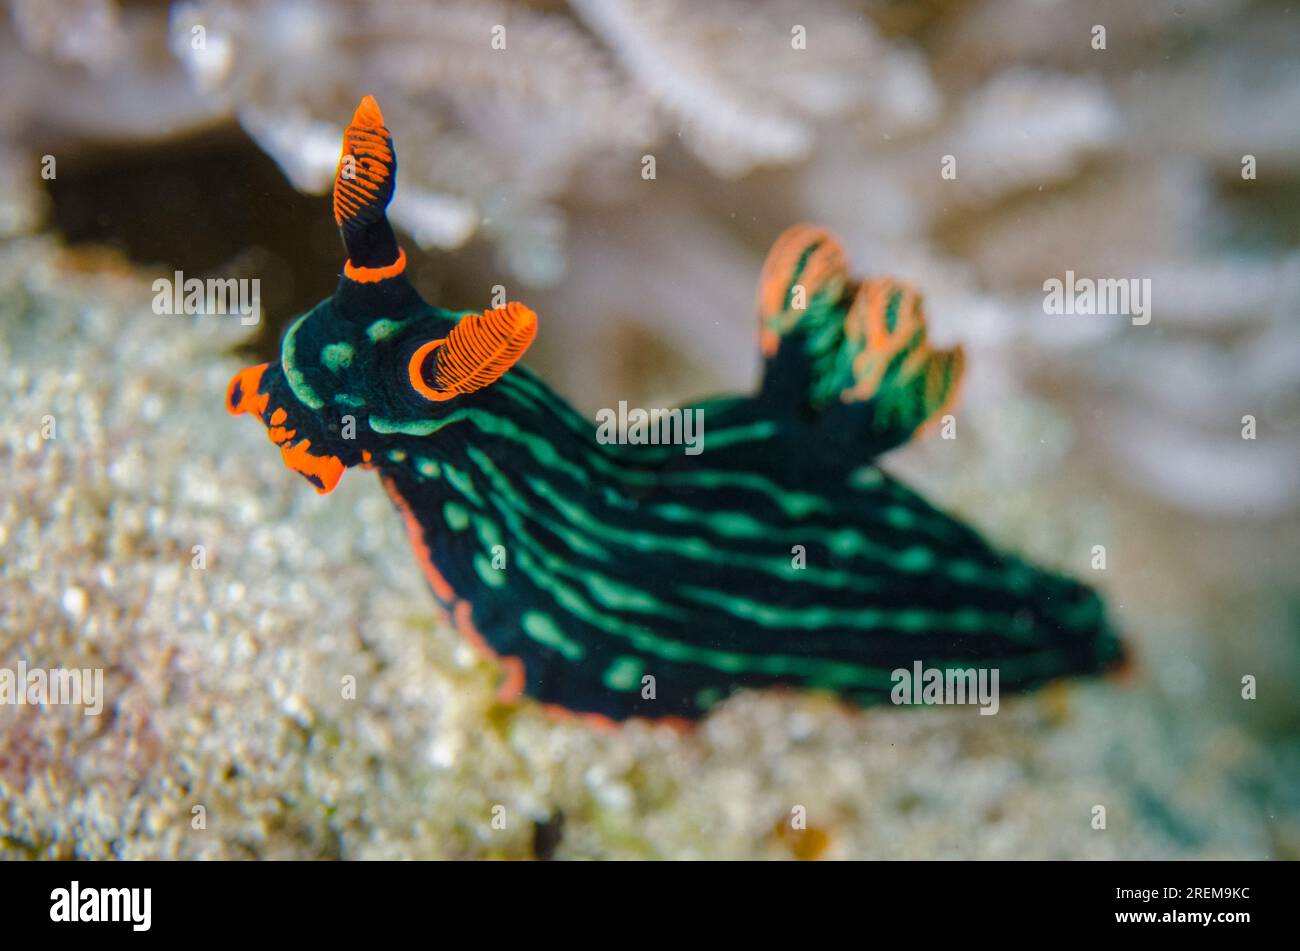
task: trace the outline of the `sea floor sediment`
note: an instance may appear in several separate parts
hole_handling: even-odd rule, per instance
[[[822,697],[782,693],[737,695],[688,736],[642,722],[608,735],[576,721],[555,721],[530,702],[503,706],[496,698],[497,672],[439,620],[392,506],[371,474],[349,471],[335,494],[322,498],[283,468],[260,428],[226,416],[221,402],[247,329],[234,319],[155,316],[148,276],[125,266],[85,260],[40,237],[0,246],[0,397],[6,412],[0,439],[0,665],[103,668],[106,698],[99,717],[75,707],[0,706],[0,858],[286,858],[597,857],[1009,858],[1298,857],[1300,817],[1294,807],[1295,748],[1274,745],[1212,703],[1181,702],[1152,677],[1062,685],[1025,698],[1004,698],[997,716],[980,717],[974,708],[850,711]],[[790,828],[800,806],[808,829]]]

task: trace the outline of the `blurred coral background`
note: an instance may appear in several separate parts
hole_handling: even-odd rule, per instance
[[[498,283],[537,310],[543,323],[527,362],[587,413],[619,402],[660,407],[757,382],[753,291],[765,249],[785,226],[808,219],[837,231],[857,272],[901,277],[924,291],[933,341],[965,344],[969,367],[955,441],[927,440],[891,456],[888,467],[987,533],[1101,587],[1140,659],[1138,700],[1088,693],[1071,787],[1112,788],[1150,756],[1152,774],[1127,795],[1146,832],[1107,849],[1050,830],[1051,809],[1005,841],[960,839],[971,822],[997,825],[1006,797],[938,804],[929,792],[871,789],[872,777],[906,762],[869,764],[823,833],[829,845],[790,847],[795,855],[1219,855],[1300,857],[1300,589],[1300,11],[1293,4],[1224,0],[1070,3],[1060,0],[867,0],[863,2],[548,0],[528,3],[311,0],[150,2],[7,0],[0,93],[0,230],[11,262],[149,279],[161,275],[261,277],[268,324],[250,338],[235,322],[203,330],[206,349],[185,352],[223,378],[238,350],[273,355],[284,323],[331,292],[343,258],[327,204],[343,128],[361,93],[375,95],[396,138],[399,188],[391,212],[426,298],[453,309],[483,308]],[[514,787],[543,831],[558,807],[569,817],[560,855],[784,855],[767,830],[786,806],[740,815],[706,846],[698,826],[671,824],[687,792],[624,776],[631,807],[597,793],[645,758],[603,746],[573,756],[586,770],[571,789],[529,764]],[[241,855],[239,848],[166,843],[134,852],[69,810],[90,812],[77,768],[37,796],[29,743],[57,744],[39,726],[12,721],[0,741],[0,793],[8,789],[8,844],[19,854]],[[14,436],[3,461],[32,473],[30,499],[8,483],[2,663],[29,648],[45,602],[67,607],[66,587],[43,583],[18,547],[56,544],[23,521],[58,501],[41,495],[37,449]],[[1152,322],[1045,315],[1043,282],[1066,274],[1152,280]],[[375,817],[357,816],[371,849],[339,829],[338,803],[245,836],[257,855],[402,854],[401,833],[375,847]],[[748,745],[771,746],[752,726],[778,709],[796,746],[807,731],[798,701],[745,699],[737,741],[706,733],[698,759],[727,761],[700,787],[743,798]],[[825,758],[853,756],[874,729],[981,737],[975,726],[882,725],[889,711],[826,728]],[[529,843],[498,847],[442,829],[412,833],[415,854],[527,854]],[[18,328],[27,311],[7,305],[6,361],[40,350]],[[967,769],[970,751],[926,748],[915,769]],[[147,311],[147,294],[99,285],[104,307]],[[1036,782],[1022,750],[987,753],[1025,784]],[[931,815],[933,836],[895,841],[887,830]],[[1056,722],[1056,700],[1039,700],[1015,729]],[[42,389],[36,368],[5,390],[15,401]],[[1212,782],[1194,803],[1169,804],[1170,789]],[[429,729],[434,767],[458,742]],[[69,317],[65,333],[95,340],[91,318]],[[266,516],[300,511],[294,483]],[[1240,698],[1244,675],[1258,677],[1259,700]],[[1122,755],[1107,744],[1124,731],[1138,736]],[[41,156],[57,157],[57,178],[40,178]],[[587,788],[593,813],[562,802]],[[874,798],[895,822],[864,820]],[[602,808],[632,815],[615,833]],[[1106,546],[1105,572],[1092,569],[1093,545]],[[402,589],[427,613],[417,578]],[[505,26],[506,49],[491,48],[493,27]],[[956,179],[940,176],[945,155],[956,159]],[[1094,25],[1106,26],[1105,49],[1093,48]],[[1249,414],[1259,437],[1241,438]],[[107,755],[86,737],[86,757]]]

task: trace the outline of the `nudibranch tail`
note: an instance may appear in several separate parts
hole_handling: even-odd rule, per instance
[[[445,339],[435,339],[421,346],[412,357],[409,364],[410,382],[417,392],[433,401],[441,401],[480,390],[496,381],[520,359],[534,339],[537,328],[536,314],[522,303],[510,302],[506,306],[481,314],[469,314],[462,318]]]

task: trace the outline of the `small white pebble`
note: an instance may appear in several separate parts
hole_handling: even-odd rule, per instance
[[[796,741],[806,741],[814,735],[817,725],[817,721],[811,714],[804,712],[795,712],[788,717],[786,728],[787,737]]]
[[[309,726],[313,721],[313,715],[304,698],[300,694],[295,693],[287,695],[282,702],[282,711],[302,726]]]
[[[74,585],[66,588],[62,596],[62,606],[65,613],[75,622],[80,622],[84,619],[87,607],[88,599],[87,593],[81,588]]]

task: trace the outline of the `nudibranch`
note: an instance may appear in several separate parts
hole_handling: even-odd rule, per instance
[[[228,410],[258,416],[288,465],[325,494],[354,466],[376,469],[399,512],[434,596],[464,636],[500,661],[504,692],[609,723],[635,716],[692,721],[738,689],[782,685],[829,691],[860,706],[889,701],[897,669],[996,669],[1003,689],[1027,689],[1062,676],[1098,673],[1120,662],[1122,650],[1099,597],[1088,587],[991,547],[975,530],[936,509],[879,468],[879,458],[948,411],[963,373],[963,351],[930,346],[919,294],[894,279],[850,279],[840,245],[824,230],[802,224],[782,234],[762,267],[757,310],[764,375],[757,395],[715,398],[693,405],[707,420],[707,442],[698,456],[671,445],[637,445],[597,440],[594,426],[519,362],[535,336],[538,317],[520,302],[477,313],[427,305],[405,276],[406,259],[385,216],[397,171],[392,139],[374,99],[365,97],[346,131],[334,189],[334,212],[348,254],[335,294],[295,321],[284,335],[279,362],[245,369],[229,384]]]

